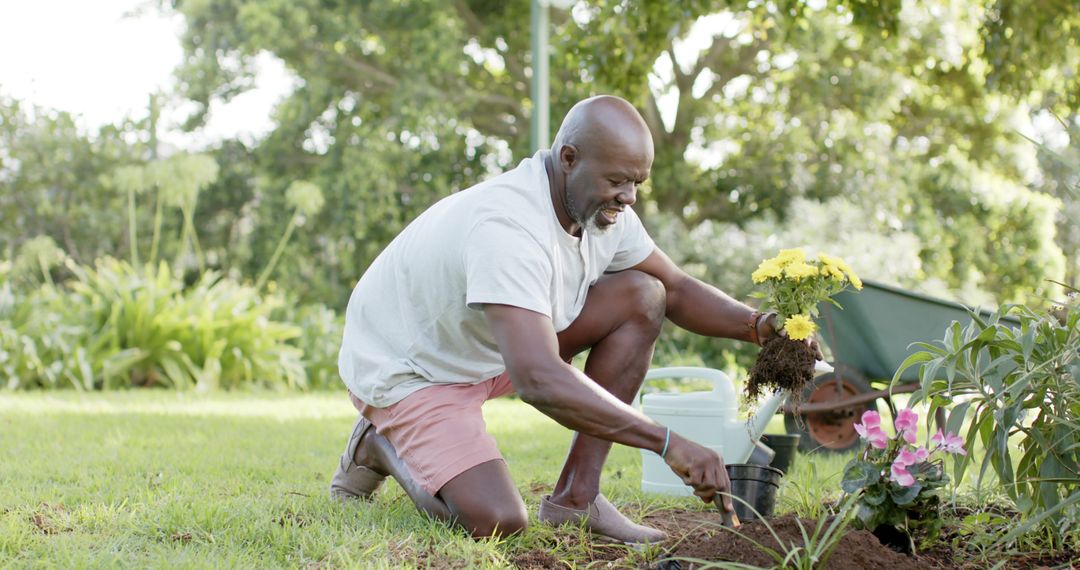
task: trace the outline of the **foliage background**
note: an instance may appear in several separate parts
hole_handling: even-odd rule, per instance
[[[334,386],[337,321],[354,283],[390,239],[429,204],[514,165],[528,154],[530,63],[527,2],[403,0],[393,1],[173,0],[157,7],[183,15],[185,61],[176,71],[180,91],[160,94],[149,114],[86,133],[70,115],[0,97],[0,253],[4,259],[1,362],[10,370],[37,353],[39,372],[0,378],[9,387],[55,385],[44,371],[48,362],[67,362],[61,375],[95,387],[108,386],[104,363],[127,350],[148,350],[136,339],[79,357],[112,329],[78,311],[80,284],[100,270],[99,257],[131,260],[131,269],[115,269],[134,283],[150,273],[141,263],[165,261],[178,299],[192,295],[210,272],[253,307],[271,305],[264,317],[294,332],[265,345],[292,349],[306,379],[258,380],[275,386]],[[692,273],[745,300],[753,266],[780,247],[805,246],[843,256],[864,277],[973,303],[1020,301],[1036,304],[1056,295],[1047,278],[1075,285],[1080,276],[1077,174],[1060,159],[1078,157],[1080,10],[1074,1],[995,0],[629,1],[599,0],[552,12],[552,130],[572,103],[594,93],[616,93],[639,106],[657,140],[657,163],[636,207],[660,245]],[[194,155],[158,144],[157,106],[194,106],[187,128],[203,123],[217,101],[229,100],[251,87],[256,56],[281,59],[299,86],[274,109],[274,130],[254,143],[226,139]],[[659,348],[658,361],[737,366],[748,358],[741,345],[670,331]],[[298,182],[318,189],[327,207],[303,209],[286,192]],[[194,371],[215,367],[209,351],[184,349]],[[114,385],[141,385],[146,375],[134,368]]]

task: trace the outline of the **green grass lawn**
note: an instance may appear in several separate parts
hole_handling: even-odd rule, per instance
[[[586,565],[593,545],[573,529],[553,530],[535,524],[522,536],[502,541],[473,541],[460,532],[421,517],[394,482],[387,484],[372,503],[336,504],[325,498],[326,487],[356,414],[343,393],[299,395],[235,394],[202,395],[153,392],[90,394],[50,393],[0,394],[0,567],[246,567],[467,567],[500,568],[514,565],[515,557],[539,548],[574,566]],[[569,442],[570,432],[516,399],[489,401],[484,413],[534,519],[540,496],[551,489]],[[662,498],[641,494],[639,451],[616,445],[605,470],[602,490],[632,518],[662,507],[706,508],[694,499]],[[799,461],[782,490],[780,511],[795,508],[806,515],[821,507],[823,488],[836,489],[845,457]],[[655,553],[631,553],[630,563]]]

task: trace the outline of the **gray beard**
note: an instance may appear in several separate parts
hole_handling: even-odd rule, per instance
[[[614,224],[602,227],[599,226],[597,222],[598,210],[597,214],[590,218],[588,222],[584,226],[584,231],[593,236],[600,236],[609,233],[614,228]]]
[[[591,216],[586,220],[582,219],[586,217],[573,205],[568,196],[568,193],[564,192],[563,199],[563,204],[565,209],[572,220],[581,225],[585,233],[595,236],[603,235],[611,231],[615,224],[601,228],[598,224],[597,219],[600,213],[600,208]]]

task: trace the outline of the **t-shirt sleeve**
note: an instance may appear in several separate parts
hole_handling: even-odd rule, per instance
[[[552,280],[552,270],[548,256],[538,241],[528,232],[513,220],[497,217],[481,221],[469,232],[464,249],[464,257],[466,281],[466,304],[471,309],[480,310],[484,304],[503,304],[524,308],[551,317],[552,312],[550,292]]]
[[[655,244],[645,229],[640,219],[632,208],[626,208],[622,216],[619,242],[614,256],[605,271],[609,272],[620,271],[634,266],[645,260],[655,250]]]

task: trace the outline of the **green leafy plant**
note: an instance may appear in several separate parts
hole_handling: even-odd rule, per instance
[[[982,448],[981,462],[973,456],[956,456],[956,476],[960,479],[968,468],[978,463],[978,485],[992,472],[1027,520],[1000,539],[1005,543],[1045,522],[1060,532],[1076,528],[1080,498],[1080,309],[1074,292],[1055,313],[1042,313],[1022,305],[1007,305],[985,318],[971,311],[972,322],[965,327],[954,321],[940,342],[916,344],[923,349],[911,355],[896,372],[893,382],[910,366],[920,366],[920,388],[913,396],[913,402],[929,401],[931,413],[945,406],[953,406],[946,429],[961,430],[967,414],[971,414],[965,437],[967,449]],[[1018,326],[1004,320],[1008,315],[1018,319]]]
[[[915,447],[918,421],[918,415],[909,408],[899,411],[895,422],[896,434],[891,438],[882,430],[880,414],[867,410],[854,428],[868,442],[861,456],[851,461],[845,468],[840,487],[854,497],[857,505],[857,520],[862,527],[872,531],[882,527],[895,529],[908,542],[904,546],[914,551],[916,539],[924,546],[939,537],[942,521],[940,514],[941,489],[949,483],[941,460],[931,460],[931,455],[940,450],[951,453],[965,454],[960,437],[939,431],[931,440],[927,447]]]
[[[204,390],[258,386],[273,388],[311,388],[311,382],[305,365],[312,365],[319,386],[329,385],[336,367],[330,354],[337,353],[332,342],[301,338],[301,326],[272,316],[285,303],[280,296],[258,294],[253,288],[212,272],[205,273],[188,288],[166,263],[136,268],[125,262],[106,257],[91,268],[68,261],[67,267],[76,277],[63,285],[44,284],[23,292],[0,279],[0,376],[8,389],[72,387],[83,390],[102,390],[135,387],[163,387]],[[301,308],[283,314],[320,336],[335,328],[335,316],[323,307]],[[305,359],[305,349],[311,350],[311,359]]]
[[[341,386],[337,365],[337,360],[341,342],[341,332],[344,326],[343,316],[321,304],[302,304],[287,294],[282,293],[283,300],[269,316],[273,321],[293,324],[303,332],[288,342],[303,352],[303,365],[308,377],[308,387],[312,389],[326,389],[337,388]]]
[[[144,271],[117,260],[105,258],[93,269],[72,265],[77,280],[70,285],[70,303],[85,309],[76,317],[94,333],[87,343],[95,357],[93,363],[104,388],[157,385],[184,388],[208,389],[246,385],[306,387],[306,374],[301,364],[302,351],[286,343],[300,334],[298,327],[272,320],[267,316],[281,300],[273,297],[261,297],[251,288],[211,272],[204,273],[192,287],[185,288],[181,280],[163,263],[154,271]]]
[[[11,389],[72,387],[78,389],[90,389],[93,385],[93,376],[90,372],[89,353],[81,343],[86,337],[84,329],[69,322],[61,311],[66,305],[59,289],[49,284],[41,285],[28,294],[19,293],[9,280],[0,283],[0,387]]]

